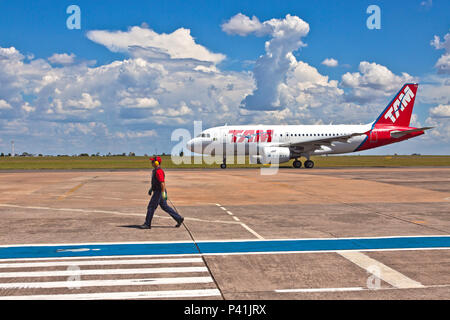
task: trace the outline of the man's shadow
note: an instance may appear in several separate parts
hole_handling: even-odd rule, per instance
[[[127,228],[140,229],[141,229],[141,225],[124,225],[120,226],[117,227]],[[164,226],[152,225],[151,229],[156,228],[174,228],[176,227],[170,226]]]

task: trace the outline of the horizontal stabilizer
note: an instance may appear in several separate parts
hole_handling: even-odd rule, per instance
[[[422,127],[424,128],[419,128],[407,130],[400,131],[400,130],[391,131],[390,133],[391,137],[395,138],[399,138],[404,136],[410,133],[418,132],[428,130],[433,128],[435,127]]]

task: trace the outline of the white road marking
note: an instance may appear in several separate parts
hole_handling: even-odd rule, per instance
[[[361,252],[355,251],[351,252],[343,251],[338,251],[337,253],[365,270],[370,273],[370,269],[376,266],[380,272],[379,277],[382,280],[397,288],[419,288],[424,287],[421,283],[411,279],[397,271],[391,268],[376,260],[369,257]]]
[[[208,269],[205,267],[168,267],[166,268],[153,268],[131,269],[92,269],[84,270],[42,271],[20,272],[10,272],[0,273],[0,278],[31,277],[55,277],[60,276],[83,275],[101,275],[124,274],[142,274],[165,273],[176,273],[199,272],[208,272]]]
[[[281,289],[275,290],[275,292],[280,293],[307,293],[326,292],[335,292],[356,291],[360,291],[367,290],[366,288],[358,287],[348,287],[346,288],[314,288],[294,289]]]
[[[99,213],[116,215],[127,216],[134,216],[145,217],[145,213],[128,213],[115,211],[101,210],[90,209],[90,210],[74,208],[58,208],[46,207],[28,206],[24,206],[8,204],[0,204],[0,207],[5,207],[26,209],[43,210],[48,210],[70,212],[95,213]],[[195,218],[186,217],[185,220],[196,221],[200,222],[213,223],[232,224],[236,224],[236,222],[229,221],[211,220],[206,220]],[[166,219],[173,219],[172,217],[168,216],[155,215],[155,217]]]
[[[374,289],[369,288],[357,287],[348,287],[344,288],[312,288],[290,289],[280,289],[274,290],[274,292],[281,293],[309,293],[332,292],[341,292],[362,291],[371,291],[375,292],[383,290],[393,290],[412,289],[410,288],[404,288],[386,287]],[[443,285],[432,285],[419,287],[414,289],[440,288],[450,287],[450,284],[445,284]]]
[[[233,213],[228,210],[224,207],[219,205],[220,204],[215,204],[219,206],[220,206],[221,209],[225,211],[231,216],[232,216],[235,221],[240,223],[241,226],[254,235],[255,235],[258,239],[263,240],[265,239],[255,231],[249,227],[245,224],[241,222],[239,218],[233,215]]]
[[[205,277],[186,277],[164,278],[155,278],[133,279],[96,280],[63,281],[43,282],[0,283],[0,289],[25,289],[48,288],[63,288],[74,287],[78,288],[85,287],[94,287],[117,286],[133,286],[173,284],[184,284],[207,283],[212,283],[213,279],[209,276]]]
[[[0,263],[0,268],[32,268],[41,267],[64,266],[82,266],[105,265],[128,265],[151,264],[161,264],[196,263],[203,263],[203,258],[179,258],[177,259],[139,259],[117,260],[108,260],[86,261],[61,261],[43,262],[21,263]],[[97,258],[95,257],[89,257],[92,258]]]
[[[264,238],[252,229],[245,224],[241,222],[242,223],[240,223],[242,227],[243,227],[248,231],[254,235],[259,239],[264,240]]]
[[[184,298],[197,297],[216,296],[220,296],[220,291],[217,289],[203,289],[201,290],[183,290],[161,291],[130,292],[95,293],[77,294],[46,295],[34,295],[12,296],[8,296],[0,297],[0,299],[7,300],[83,300],[106,299],[138,299],[142,298],[146,299],[157,298]]]

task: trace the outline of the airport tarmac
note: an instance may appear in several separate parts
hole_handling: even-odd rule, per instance
[[[174,229],[175,221],[161,209],[157,209],[151,230],[141,230],[136,227],[144,222],[148,197],[150,171],[64,171],[0,172],[0,299],[302,299],[450,299],[450,168],[374,168],[304,169],[282,168],[274,175],[262,175],[260,169],[166,170],[168,196],[185,220],[184,226]]]

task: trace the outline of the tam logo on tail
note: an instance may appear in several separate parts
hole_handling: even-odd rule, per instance
[[[418,86],[418,84],[405,84],[402,88],[397,94],[375,123],[377,124],[392,125],[405,126],[409,126],[412,110],[414,105],[415,97]]]

